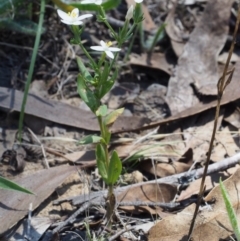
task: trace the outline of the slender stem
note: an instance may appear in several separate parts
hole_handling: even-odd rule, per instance
[[[23,99],[21,107],[21,109],[19,121],[18,134],[19,134],[18,139],[20,143],[22,140],[22,134],[23,124],[25,109],[27,101],[28,94],[30,85],[32,78],[33,73],[36,59],[37,54],[41,35],[43,22],[44,18],[45,6],[45,0],[41,0],[40,13],[39,20],[36,37],[35,40],[34,47],[31,59],[30,67],[29,68],[28,75],[25,87]]]
[[[102,118],[101,116],[98,116],[98,121],[100,129],[101,135],[101,136],[105,141],[106,132],[105,134],[105,129]],[[102,144],[103,146],[106,158],[105,163],[106,161],[106,168],[108,171],[109,163],[109,155],[108,151],[107,144],[104,143]]]
[[[158,29],[157,33],[155,35],[149,50],[148,50],[151,55],[153,51],[155,46],[156,46],[158,39],[161,33],[162,33],[166,26],[166,24],[162,24]]]
[[[200,187],[197,205],[195,209],[192,221],[189,229],[188,236],[188,241],[190,241],[192,233],[194,228],[195,222],[199,208],[199,205],[202,199],[204,193],[205,187],[205,181],[208,168],[212,151],[213,145],[214,140],[216,132],[218,119],[219,116],[221,99],[225,88],[227,86],[228,80],[226,80],[227,69],[228,69],[232,53],[233,53],[234,48],[239,25],[240,21],[240,5],[238,5],[238,15],[233,36],[233,41],[232,41],[228,56],[227,62],[226,62],[223,74],[218,83],[218,93],[217,106],[215,114],[214,126],[210,143],[208,151],[207,159],[205,165],[204,171]]]
[[[78,26],[72,25],[72,29],[74,36],[76,42],[77,40],[77,44],[78,43],[80,47],[83,51],[87,57],[90,61],[92,65],[93,66],[95,71],[97,71],[98,68],[96,63],[85,48],[83,44],[82,43],[80,36],[81,31],[82,33],[82,28],[79,32],[79,30]]]
[[[106,15],[104,10],[102,6],[100,8],[100,12],[102,19],[102,20],[109,29],[110,30],[112,34],[115,39],[115,40],[119,40],[118,39],[117,35],[111,26],[106,19]]]
[[[108,187],[107,204],[107,211],[106,215],[107,219],[108,227],[111,228],[112,222],[112,217],[113,215],[116,202],[115,197],[113,190],[113,188],[114,188],[112,184],[109,184]],[[110,161],[109,158],[109,154],[107,144],[103,143],[102,143],[104,150],[106,158],[105,162],[106,166],[106,170],[110,169],[109,168]],[[105,134],[106,136],[104,124],[101,116],[98,116],[98,121],[100,128],[101,135],[104,140],[105,138]]]
[[[99,69],[102,65],[106,57],[105,51],[101,56],[101,57],[98,63],[98,67]]]
[[[90,55],[81,42],[81,40],[80,38],[79,45],[84,52],[85,54],[88,58],[96,71],[97,68],[97,65]]]
[[[123,64],[124,63],[127,61],[130,54],[132,50],[133,44],[136,37],[137,33],[138,32],[140,27],[138,26],[140,25],[137,25],[137,29],[134,33],[132,39],[130,43],[126,54],[123,60]]]

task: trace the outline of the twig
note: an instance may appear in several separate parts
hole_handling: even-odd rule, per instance
[[[192,180],[201,178],[203,174],[204,170],[204,168],[200,168],[200,169],[184,172],[182,173],[169,176],[146,182],[137,183],[129,186],[121,187],[114,190],[117,195],[131,188],[137,187],[142,185],[156,183],[167,183],[176,184],[178,185],[180,181],[179,180],[183,177],[187,180]],[[72,197],[67,199],[57,200],[52,203],[55,205],[57,205],[63,202],[70,201],[72,201],[73,206],[74,205],[79,205],[85,202],[93,201],[94,199],[94,202],[102,202],[105,200],[103,196],[107,194],[107,191],[101,191],[97,192],[93,192],[86,196],[87,195],[76,196],[78,197]],[[209,165],[207,172],[208,175],[215,172],[222,171],[234,166],[239,163],[240,159],[240,153],[237,153],[237,154],[231,157],[222,160],[216,163]]]
[[[220,110],[220,106],[222,97],[224,91],[227,86],[231,81],[233,73],[234,70],[231,71],[230,75],[226,81],[226,78],[227,74],[229,65],[234,48],[235,43],[237,35],[239,23],[240,23],[240,8],[238,5],[238,15],[233,36],[233,41],[232,41],[227,60],[222,77],[219,80],[217,86],[218,89],[217,104],[215,115],[214,125],[210,143],[209,146],[207,158],[203,174],[199,192],[198,201],[196,206],[191,224],[189,229],[188,236],[188,241],[190,241],[198,211],[199,209],[199,205],[201,201],[204,194],[205,188],[205,181],[207,174],[211,155],[216,132],[218,119]]]
[[[117,239],[120,235],[126,232],[133,230],[135,227],[130,227],[132,228],[124,229],[122,230],[112,236],[107,240],[109,241],[113,241]]]
[[[81,206],[77,211],[66,220],[64,222],[60,222],[62,223],[52,231],[53,234],[58,232],[64,227],[69,224],[74,222],[79,214],[83,212],[90,207],[91,203],[89,202],[87,202]]]

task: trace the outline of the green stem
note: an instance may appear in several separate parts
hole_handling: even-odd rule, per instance
[[[123,64],[124,63],[127,61],[130,54],[132,50],[133,44],[136,37],[137,33],[139,29],[139,25],[137,25],[137,28],[133,35],[132,39],[130,43],[126,54],[123,60]]]
[[[28,94],[30,85],[31,82],[34,69],[36,58],[39,46],[42,29],[43,22],[44,18],[45,6],[45,0],[41,0],[40,13],[38,27],[34,45],[33,53],[32,54],[31,61],[28,73],[28,75],[25,87],[23,99],[21,107],[21,111],[20,114],[18,132],[19,134],[18,139],[20,143],[22,140],[22,134],[23,124],[25,109],[27,101]]]
[[[114,212],[114,210],[116,203],[115,194],[114,196],[113,187],[114,189],[113,185],[109,185],[108,188],[108,193],[106,206],[108,207],[106,208],[107,212],[106,214],[107,220],[107,225],[110,229],[112,225],[112,220]]]
[[[141,45],[143,49],[146,49],[146,45],[144,39],[144,35],[143,24],[142,21],[139,25],[139,29],[140,39]]]
[[[106,57],[105,51],[101,56],[101,57],[98,63],[98,69],[99,67],[99,70],[102,65]]]
[[[93,66],[95,71],[98,69],[97,65],[90,55],[81,42],[81,40],[80,38],[79,45],[83,51],[90,61],[92,65]]]
[[[108,187],[107,204],[107,212],[106,214],[108,226],[110,229],[112,224],[112,219],[116,202],[115,200],[115,196],[113,191],[113,187],[114,188],[112,184],[109,184]],[[110,161],[109,160],[109,154],[107,144],[103,143],[102,143],[104,150],[106,158],[105,162],[106,166],[106,170],[110,169],[109,168]],[[98,121],[100,129],[101,135],[102,138],[105,139],[105,129],[102,117],[100,116],[98,116]]]
[[[108,23],[105,12],[102,6],[100,8],[100,13],[102,16],[101,15],[102,19],[102,20],[109,29],[111,32],[114,38],[114,39],[118,41],[118,36],[117,35],[109,23]]]
[[[78,43],[80,47],[83,51],[87,57],[90,61],[95,71],[97,71],[98,68],[96,63],[90,55],[83,45],[81,41],[80,35],[82,31],[81,29],[80,32],[78,26],[72,25],[72,29],[74,36],[76,42]]]
[[[101,135],[101,136],[105,141],[106,137],[105,129],[103,121],[102,116],[98,116],[98,121],[100,129]],[[109,164],[109,155],[108,151],[107,144],[103,143],[102,145],[103,145],[105,153],[106,158],[105,162],[106,160],[106,166],[108,170]]]
[[[166,24],[162,24],[158,29],[157,33],[155,35],[149,50],[148,51],[151,55],[153,51],[155,46],[156,46],[158,40],[160,35],[165,28],[166,26]]]

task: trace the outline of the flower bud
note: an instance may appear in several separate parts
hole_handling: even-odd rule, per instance
[[[133,8],[134,10],[133,5],[131,5],[127,12],[126,17],[125,15],[125,19],[129,21],[129,20],[133,18]]]

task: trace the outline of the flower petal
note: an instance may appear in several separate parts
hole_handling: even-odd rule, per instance
[[[142,0],[134,0],[136,3],[140,3],[144,1]]]
[[[80,16],[76,19],[78,20],[82,20],[86,18],[92,17],[94,15],[90,14],[85,14]]]
[[[70,24],[75,25],[83,25],[83,22],[81,21],[77,21],[79,20],[73,22]]]
[[[75,17],[76,19],[79,15],[79,9],[78,8],[74,8],[71,13],[71,17],[73,18],[73,16],[77,16]]]
[[[62,22],[68,25],[72,25],[73,24],[72,21],[65,20],[61,19],[61,23]]]
[[[96,0],[95,3],[97,5],[101,5],[102,4],[102,0]]]
[[[67,20],[71,20],[72,19],[68,14],[63,11],[59,9],[58,8],[57,12],[61,19]]]
[[[110,58],[113,59],[114,57],[113,53],[110,51],[105,51],[106,55]]]
[[[122,50],[119,48],[113,47],[109,47],[108,50],[114,52],[118,52]]]
[[[101,46],[91,46],[90,48],[97,51],[104,51],[104,48]]]
[[[132,4],[129,8],[125,17],[126,20],[129,20],[133,18],[133,12],[134,8]]]
[[[95,0],[85,0],[81,1],[81,4],[90,4],[95,2]]]
[[[108,48],[107,44],[102,40],[101,39],[100,44],[101,46],[106,49],[107,48]]]

